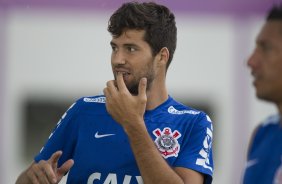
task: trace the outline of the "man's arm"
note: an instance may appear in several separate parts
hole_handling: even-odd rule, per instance
[[[134,127],[136,128],[127,129],[127,132],[133,152],[145,184],[150,183],[158,184],[156,183],[177,184],[203,184],[204,178],[202,174],[198,172],[185,168],[179,167],[172,169],[163,158],[159,152],[147,131],[145,126],[143,127]],[[139,124],[144,124],[143,122]]]
[[[122,74],[120,72],[117,76],[117,87],[115,86],[114,81],[109,81],[106,88],[103,90],[106,97],[106,104],[107,110],[116,121],[122,125],[129,138],[130,144],[136,160],[144,182],[146,184],[156,184],[160,183],[173,184],[202,184],[204,180],[203,175],[195,171],[188,169],[179,167],[174,169],[170,167],[160,154],[153,141],[147,131],[143,118],[145,111],[147,99],[146,92],[146,78],[142,78],[139,84],[139,92],[138,96],[132,96],[124,83]]]
[[[74,162],[72,159],[71,159],[67,161],[59,168],[57,168],[58,164],[58,161],[62,154],[62,151],[56,151],[47,161],[43,160],[42,159],[39,163],[34,162],[24,171],[23,171],[17,179],[16,184],[53,184],[57,183],[61,180],[65,173],[69,171],[69,169],[73,166]]]

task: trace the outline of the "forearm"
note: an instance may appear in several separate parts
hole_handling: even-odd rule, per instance
[[[160,183],[173,184],[182,184],[184,183],[180,176],[171,168],[163,158],[159,152],[147,131],[145,125],[128,129],[126,131],[128,135],[131,146],[140,171],[145,184],[156,184]]]

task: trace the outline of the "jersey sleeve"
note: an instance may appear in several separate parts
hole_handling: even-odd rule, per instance
[[[72,154],[76,144],[77,135],[78,123],[76,122],[77,114],[79,111],[79,107],[80,101],[78,100],[69,107],[69,108],[63,115],[51,133],[46,143],[42,148],[38,154],[34,157],[35,162],[39,162],[41,160],[48,160],[53,153],[57,151],[61,150],[63,153],[58,162],[59,166],[67,160],[73,157],[73,154]]]
[[[188,168],[204,174],[205,176],[205,184],[208,184],[212,183],[213,166],[212,145],[213,129],[212,122],[208,115],[204,113],[200,113],[198,118],[195,119],[194,125],[191,132],[189,133],[190,135],[184,137],[184,141],[176,163],[176,166]]]

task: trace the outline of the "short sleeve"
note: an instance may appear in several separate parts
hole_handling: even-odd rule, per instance
[[[198,118],[196,118],[193,126],[192,131],[189,131],[190,135],[186,136],[183,141],[182,147],[177,160],[175,166],[188,168],[199,172],[205,174],[205,184],[212,183],[213,167],[212,143],[213,133],[213,127],[212,122],[208,115],[204,113],[200,113]]]
[[[59,160],[59,165],[60,165],[70,158],[72,158],[73,154],[72,154],[75,147],[77,136],[78,123],[75,121],[79,110],[79,107],[80,101],[78,100],[70,106],[68,110],[64,113],[54,129],[51,133],[46,143],[42,148],[38,154],[34,157],[35,162],[39,162],[41,160],[48,160],[53,153],[57,151],[61,150],[63,153],[60,159]]]

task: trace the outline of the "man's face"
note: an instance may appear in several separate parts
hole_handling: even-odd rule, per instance
[[[144,37],[145,31],[141,30],[126,30],[121,36],[112,38],[111,44],[112,50],[111,60],[112,68],[115,80],[118,72],[122,72],[124,81],[129,91],[134,95],[138,95],[138,88],[139,82],[142,77],[146,77],[148,82],[147,83],[148,89],[155,77],[154,65],[154,61],[155,57],[152,56],[151,48],[148,43],[144,41]]]
[[[254,82],[253,83],[256,89],[256,94],[258,98],[270,101],[277,103],[282,102],[282,21],[268,21],[263,27],[257,38],[256,43],[256,47],[253,53],[250,57],[248,61],[248,65],[254,78]]]

